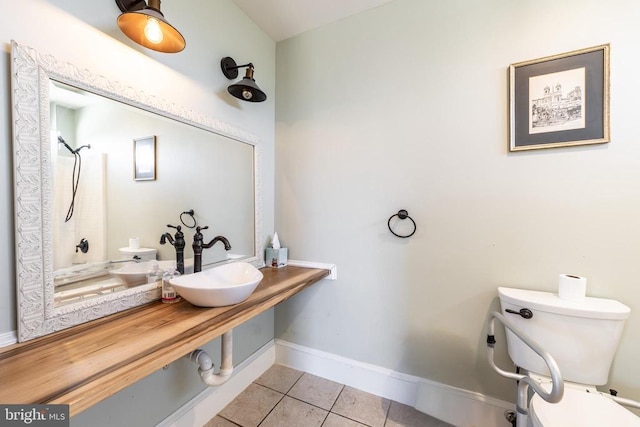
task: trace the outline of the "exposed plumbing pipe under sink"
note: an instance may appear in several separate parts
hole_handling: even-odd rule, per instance
[[[209,386],[218,386],[225,383],[231,376],[233,371],[232,348],[233,341],[232,338],[232,329],[222,335],[221,352],[221,365],[218,374],[214,373],[214,365],[211,358],[207,352],[201,349],[195,350],[188,355],[189,360],[199,365],[198,371],[203,382]]]

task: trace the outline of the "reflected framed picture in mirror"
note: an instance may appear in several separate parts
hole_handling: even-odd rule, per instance
[[[134,181],[155,180],[156,178],[156,156],[155,154],[156,136],[151,136],[147,137],[134,139]]]

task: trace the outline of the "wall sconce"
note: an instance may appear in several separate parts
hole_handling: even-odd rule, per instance
[[[182,51],[185,47],[186,43],[184,38],[179,31],[169,24],[160,10],[160,0],[149,0],[147,5],[144,0],[114,0],[123,13],[117,18],[117,24],[124,34],[132,40],[141,45],[147,48],[161,52],[170,53],[174,53]]]
[[[242,68],[247,67],[246,74],[244,78],[240,82],[233,84],[228,87],[228,92],[233,96],[244,101],[255,102],[261,102],[266,100],[267,96],[257,85],[253,79],[254,67],[252,63],[238,66],[234,60],[230,57],[226,57],[221,60],[221,66],[223,74],[230,80],[238,77],[238,68]]]

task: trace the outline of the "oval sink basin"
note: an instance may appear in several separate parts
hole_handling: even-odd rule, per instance
[[[208,269],[197,273],[178,276],[170,281],[177,293],[191,304],[202,307],[218,307],[231,305],[239,303],[247,299],[255,289],[263,277],[262,273],[251,264],[244,262],[235,262]]]
[[[123,266],[115,270],[111,270],[109,273],[119,278],[123,282],[126,287],[131,287],[145,284],[147,280],[147,275],[150,269],[152,261],[137,262],[139,263],[131,262],[124,263]],[[169,260],[165,261],[155,261],[158,263],[159,269],[164,270],[171,266],[175,267],[175,261]]]

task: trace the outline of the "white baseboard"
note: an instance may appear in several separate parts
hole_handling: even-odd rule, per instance
[[[302,346],[285,341],[276,339],[276,362],[314,375],[350,386],[367,392],[408,405],[414,406],[418,388],[418,378],[373,365],[357,361],[333,354]]]
[[[256,379],[275,363],[275,345],[273,339],[257,351],[235,368],[232,377],[223,385],[216,387],[208,387],[190,401],[157,425],[159,427],[200,427],[204,425],[218,413]],[[198,367],[194,365],[194,371]]]
[[[416,399],[415,409],[459,427],[481,427],[510,426],[504,415],[505,411],[514,411],[516,405],[475,392],[450,386],[421,378]]]
[[[16,331],[11,331],[4,333],[0,334],[0,347],[3,347],[11,345],[17,343],[17,335]]]
[[[459,427],[485,427],[508,426],[503,411],[515,409],[513,404],[478,393],[431,381],[423,378],[405,374],[284,341],[276,339],[276,362],[306,372],[411,406],[420,411]]]
[[[418,410],[458,427],[492,427],[509,426],[504,417],[504,410],[514,410],[513,404],[478,393],[429,380],[419,377],[405,374],[281,340],[275,340],[268,343],[234,369],[234,373],[229,381],[221,386],[208,388],[160,423],[158,427],[199,427],[205,424],[270,367],[277,363],[334,381],[395,401],[414,407]]]

